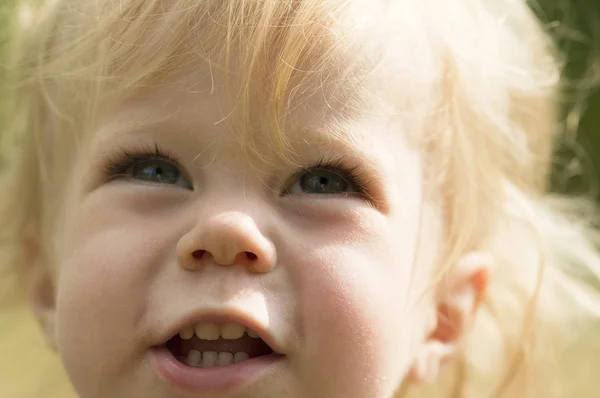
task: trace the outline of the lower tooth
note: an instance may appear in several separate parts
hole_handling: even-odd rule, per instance
[[[233,362],[233,354],[228,352],[221,352],[219,353],[218,354],[218,365],[221,366],[227,366],[232,364]]]
[[[214,367],[217,363],[218,356],[217,352],[209,351],[207,351],[202,354],[202,364],[203,368],[209,368]]]
[[[200,351],[196,350],[191,350],[188,354],[187,362],[189,366],[196,367],[198,367],[201,363],[201,355]]]
[[[178,357],[179,360],[191,367],[198,367],[209,368],[217,366],[227,366],[236,363],[244,362],[249,359],[249,354],[245,352],[237,352],[234,354],[227,352],[219,352],[209,351],[202,353],[197,350],[190,350],[187,357]]]
[[[237,363],[245,361],[249,359],[249,354],[245,352],[236,352],[233,359],[234,363]]]

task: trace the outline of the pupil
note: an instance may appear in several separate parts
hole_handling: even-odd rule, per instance
[[[133,175],[141,179],[154,182],[161,183],[176,184],[180,175],[176,167],[165,164],[161,161],[151,161],[138,165],[137,170],[134,166]]]
[[[301,184],[304,192],[315,193],[320,193],[331,194],[344,192],[348,189],[347,182],[340,176],[327,170],[316,170],[306,174],[302,179]]]

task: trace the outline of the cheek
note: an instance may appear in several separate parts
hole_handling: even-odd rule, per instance
[[[84,391],[89,391],[89,383],[110,379],[115,380],[121,369],[125,369],[128,364],[122,361],[142,354],[140,337],[135,334],[146,310],[148,293],[153,275],[163,261],[160,244],[165,245],[166,238],[161,239],[164,229],[159,227],[160,220],[136,217],[129,213],[116,211],[117,206],[92,206],[78,213],[79,221],[73,231],[78,231],[68,243],[69,250],[61,267],[57,299],[57,343],[67,371],[76,383],[88,383]]]
[[[380,391],[383,396],[398,386],[412,362],[415,341],[422,336],[423,313],[417,310],[416,298],[423,288],[413,278],[422,271],[414,270],[418,265],[423,269],[426,264],[418,264],[416,253],[418,245],[418,219],[409,217],[404,219],[405,223],[391,223],[402,227],[392,228],[388,220],[368,221],[364,218],[352,221],[352,225],[362,225],[362,230],[358,234],[355,226],[353,244],[343,237],[320,234],[314,230],[311,242],[300,250],[306,271],[300,276],[303,302],[307,346],[306,355],[320,360],[319,370],[328,369],[327,379],[357,380],[346,385],[348,390],[344,396],[373,396],[374,391]]]
[[[306,355],[321,360],[320,369],[330,369],[329,378],[361,381],[358,390],[364,389],[365,396],[372,394],[374,385],[380,385],[384,379],[394,376],[401,377],[407,364],[407,358],[403,357],[412,333],[411,329],[412,323],[406,312],[406,292],[402,285],[407,277],[400,272],[381,273],[366,270],[362,267],[377,266],[370,257],[364,255],[358,250],[337,248],[334,259],[327,255],[315,259],[314,265],[329,264],[328,269],[320,268],[320,272],[315,272],[308,282],[311,286],[308,290],[303,308],[306,329],[313,332],[307,335],[307,345]],[[356,393],[357,385],[349,385],[355,392],[350,391],[343,396],[363,396]]]

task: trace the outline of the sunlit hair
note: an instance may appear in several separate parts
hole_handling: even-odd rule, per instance
[[[439,282],[460,256],[473,249],[489,251],[495,258],[490,287],[473,331],[467,338],[463,352],[434,385],[399,388],[398,397],[591,397],[597,389],[590,381],[600,365],[600,357],[592,346],[600,313],[600,301],[590,283],[600,278],[600,261],[592,214],[585,201],[558,197],[547,192],[558,125],[559,85],[562,63],[550,38],[524,0],[379,0],[250,0],[48,0],[23,3],[14,27],[15,41],[8,54],[12,67],[4,109],[9,125],[3,131],[0,143],[10,166],[3,178],[2,229],[9,272],[18,272],[22,260],[14,249],[26,229],[33,229],[44,244],[43,251],[50,264],[60,257],[60,221],[65,207],[61,200],[69,176],[70,166],[86,142],[104,105],[163,85],[176,72],[192,68],[224,74],[235,64],[237,89],[229,91],[239,144],[248,154],[268,161],[275,154],[293,162],[294,154],[284,127],[292,108],[320,90],[328,102],[337,103],[339,121],[374,98],[385,98],[402,118],[412,144],[422,148],[427,174],[424,183],[442,192],[446,239]],[[367,83],[371,74],[389,75],[387,87],[371,87]],[[253,111],[267,112],[269,122],[264,126],[250,126]],[[270,143],[253,141],[254,127],[270,132]]]

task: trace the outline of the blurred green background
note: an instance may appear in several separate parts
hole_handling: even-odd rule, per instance
[[[596,200],[600,199],[600,134],[596,134],[600,124],[600,0],[538,0],[532,7],[546,24],[556,40],[565,56],[566,65],[564,77],[564,91],[562,119],[563,123],[560,127],[570,133],[558,145],[556,162],[552,179],[554,191],[590,195]]]

